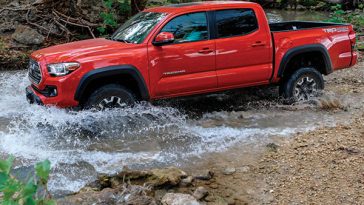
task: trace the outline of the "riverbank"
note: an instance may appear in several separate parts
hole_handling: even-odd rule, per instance
[[[339,71],[325,78],[327,89],[326,94],[331,93],[335,94],[333,98],[322,97],[314,107],[301,105],[280,108],[285,110],[287,109],[310,110],[315,109],[319,112],[329,112],[340,117],[343,110],[348,113],[350,117],[329,126],[322,126],[307,132],[298,133],[288,136],[274,136],[267,140],[257,141],[253,144],[238,144],[222,152],[215,152],[209,153],[179,167],[185,171],[175,168],[167,168],[138,171],[125,170],[112,176],[101,176],[98,181],[92,183],[77,194],[66,197],[59,200],[60,204],[89,204],[93,200],[99,200],[99,204],[117,204],[117,200],[138,200],[139,204],[170,204],[176,199],[192,202],[196,204],[327,204],[364,204],[364,196],[362,191],[364,184],[363,178],[364,148],[364,109],[364,63],[360,63],[353,68]],[[134,196],[129,199],[125,196]]]

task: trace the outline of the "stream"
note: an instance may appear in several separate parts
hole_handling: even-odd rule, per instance
[[[308,131],[323,126],[333,126],[338,122],[343,122],[349,120],[352,112],[343,110],[333,113],[316,109],[314,105],[283,106],[279,101],[276,88],[272,87],[254,88],[208,95],[161,101],[152,104],[142,103],[133,108],[121,110],[109,110],[101,112],[85,111],[76,112],[67,110],[28,104],[25,98],[24,89],[30,83],[24,71],[0,72],[0,154],[2,158],[12,155],[16,157],[15,168],[26,171],[36,162],[46,159],[50,160],[53,166],[49,187],[51,192],[57,195],[61,195],[76,192],[86,184],[96,179],[97,175],[101,173],[111,174],[120,171],[125,166],[137,169],[170,166],[183,166],[210,153],[224,152],[233,146],[256,146],[263,145],[271,141],[271,136],[289,136],[295,133]],[[275,10],[269,12],[269,17],[272,21],[287,20],[293,15],[296,20],[300,15],[287,14],[284,10],[281,15]],[[302,12],[302,17],[322,18],[326,17],[321,12],[310,16]]]

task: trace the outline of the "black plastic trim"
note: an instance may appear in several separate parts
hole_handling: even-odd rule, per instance
[[[326,28],[336,26],[350,26],[350,24],[344,23],[338,23],[324,22],[304,21],[282,21],[284,22],[270,23],[269,24],[269,25],[271,32],[290,32],[303,30],[307,30],[319,28]],[[295,26],[298,28],[295,30],[293,30],[293,26]]]
[[[33,103],[40,105],[44,105],[40,98],[34,93],[30,87],[32,86],[28,86],[28,88],[27,86],[25,90],[26,92],[26,97],[27,101],[31,104],[35,104]]]
[[[281,61],[278,72],[278,77],[283,77],[283,74],[290,60],[296,55],[308,52],[317,51],[323,54],[325,63],[325,69],[323,70],[323,74],[327,75],[333,72],[331,59],[327,49],[323,45],[319,44],[309,44],[311,45],[306,45],[293,48],[287,51]]]
[[[82,96],[87,88],[92,82],[93,81],[101,78],[105,78],[117,75],[124,74],[128,74],[132,76],[137,82],[140,93],[142,99],[140,100],[149,100],[149,92],[143,77],[141,74],[134,66],[130,65],[120,65],[116,66],[112,66],[101,68],[96,69],[89,72],[84,75],[80,81],[79,85],[78,85],[74,98],[76,101],[80,101]]]

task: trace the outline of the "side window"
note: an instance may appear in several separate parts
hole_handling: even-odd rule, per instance
[[[174,34],[175,39],[175,43],[188,42],[199,41],[208,39],[208,30],[206,14],[205,12],[200,12],[198,13],[192,13],[179,16],[173,19],[165,25],[161,31],[162,32],[170,32]]]
[[[251,9],[231,9],[227,10],[220,10],[216,11],[216,15],[217,37],[219,38],[235,36],[244,35],[252,32],[258,29],[258,25],[256,17],[254,11]]]

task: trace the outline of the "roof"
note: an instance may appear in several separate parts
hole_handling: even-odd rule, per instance
[[[185,11],[201,10],[206,9],[210,9],[220,7],[235,7],[243,5],[256,5],[256,3],[243,1],[205,1],[201,2],[192,2],[190,3],[172,4],[164,6],[151,8],[144,11],[153,12],[158,12],[173,13],[177,13]]]

